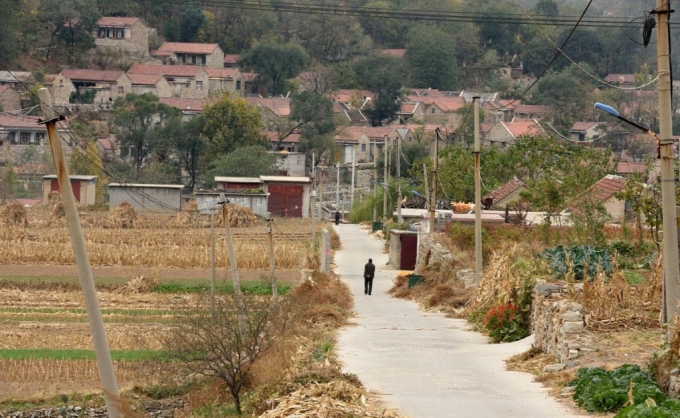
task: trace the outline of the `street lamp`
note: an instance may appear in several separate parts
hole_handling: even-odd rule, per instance
[[[678,246],[677,216],[675,190],[675,179],[673,169],[674,159],[672,155],[672,140],[661,141],[658,135],[649,129],[642,126],[621,116],[617,110],[610,106],[597,102],[595,107],[653,136],[657,142],[661,164],[662,217],[663,221],[663,254],[664,289],[663,322],[667,323],[675,317],[678,300],[680,296],[680,280]],[[670,137],[669,134],[664,134],[663,124],[661,133],[664,138]]]

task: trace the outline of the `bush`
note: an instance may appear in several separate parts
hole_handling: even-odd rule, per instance
[[[628,406],[620,410],[614,418],[671,418],[680,416],[680,401],[676,400],[667,400],[662,404],[657,406],[656,403],[648,400],[643,403]]]
[[[600,368],[582,368],[577,371],[577,378],[569,384],[576,387],[574,398],[579,405],[591,412],[606,412],[615,411],[623,407],[629,399],[628,394],[632,381],[633,385],[633,398],[634,404],[641,404],[651,398],[657,405],[664,402],[667,398],[657,385],[650,374],[642,371],[638,365],[625,364],[611,372]]]
[[[484,324],[488,332],[491,339],[495,342],[509,342],[516,341],[525,337],[529,334],[528,330],[523,326],[523,322],[515,305],[510,303],[496,305],[485,315]]]
[[[571,246],[567,247],[560,245],[556,247],[547,249],[539,256],[546,259],[555,277],[563,279],[572,267],[575,280],[583,280],[586,274],[592,278],[601,270],[606,276],[610,276],[612,271],[612,256],[606,248],[594,247],[590,245]]]
[[[649,268],[653,261],[656,251],[656,247],[653,243],[647,242],[640,244],[634,244],[628,241],[618,240],[611,243],[609,248],[618,255],[618,267],[622,269],[632,269]]]

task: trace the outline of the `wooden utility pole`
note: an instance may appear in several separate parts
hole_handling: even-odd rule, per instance
[[[479,105],[480,96],[473,96],[474,127],[474,144],[475,166],[475,175],[474,179],[475,191],[475,272],[476,282],[479,283],[481,279],[482,265],[482,244],[481,221],[481,174],[480,155],[481,151],[480,136]]]
[[[109,418],[120,418],[124,416],[111,356],[90,263],[67,167],[60,138],[57,129],[58,119],[54,112],[50,95],[46,88],[41,88],[38,92],[41,108],[44,116],[53,158],[57,173],[57,177],[69,233],[74,251],[77,268],[93,340],[95,354]]]
[[[227,207],[229,202],[226,199],[225,194],[221,192],[219,201],[222,205],[224,219],[229,260],[231,268],[234,291],[234,296],[238,311],[239,329],[240,327],[241,338],[245,340],[246,334],[245,311],[245,307],[243,302],[242,291],[240,285],[240,281],[235,253],[234,249],[232,236],[230,226],[229,212]]]
[[[656,0],[657,8],[655,12],[658,17],[657,36],[659,110],[659,156],[661,160],[661,181],[663,233],[664,306],[663,319],[664,323],[670,323],[676,316],[677,306],[680,295],[680,283],[678,245],[677,218],[675,202],[675,187],[672,124],[672,113],[671,104],[672,84],[670,68],[670,41],[668,21],[671,12],[668,0]]]
[[[430,219],[429,232],[434,234],[435,230],[436,206],[436,190],[438,171],[438,143],[440,132],[438,127],[435,132],[434,154],[433,157],[432,187],[430,195],[430,203],[429,207],[430,215]]]

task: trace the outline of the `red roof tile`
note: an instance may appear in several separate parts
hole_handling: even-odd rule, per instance
[[[167,76],[186,77],[195,77],[203,67],[191,65],[160,65],[136,64],[128,71],[128,74],[150,74]]]
[[[210,102],[210,99],[199,99],[185,98],[167,97],[159,98],[159,102],[163,103],[172,107],[174,107],[184,111],[202,111],[205,105]]]
[[[34,116],[19,116],[6,113],[0,113],[0,126],[8,129],[17,128],[30,128],[43,131],[47,131],[44,124],[39,124],[40,117]],[[58,129],[62,130],[68,128],[68,121],[58,121]]]
[[[224,57],[224,63],[227,64],[236,64],[236,63],[240,57],[240,55],[238,54],[225,54]]]
[[[133,25],[141,19],[134,17],[117,17],[113,16],[111,17],[101,17],[97,23],[98,26],[103,27],[128,27]]]
[[[155,85],[163,76],[158,74],[157,75],[151,74],[128,74],[129,79],[130,78],[132,85]]]
[[[398,113],[405,114],[413,114],[416,110],[419,104],[420,103],[404,102],[406,103],[402,103],[402,107]]]
[[[620,161],[618,164],[617,171],[618,175],[619,174],[645,173],[647,170],[647,163],[637,162]]]
[[[514,137],[518,138],[522,136],[545,136],[545,133],[534,121],[529,120],[525,121],[502,122]]]
[[[218,69],[205,67],[207,68],[204,69],[210,78],[218,78],[233,79],[239,69],[233,68],[222,68]]]
[[[69,80],[82,81],[105,82],[114,82],[124,73],[121,71],[108,71],[100,70],[78,69],[65,69],[60,73]]]
[[[597,122],[575,122],[573,126],[571,127],[570,131],[585,131],[589,129],[598,124]]]
[[[626,186],[626,179],[616,176],[609,175],[596,183],[590,188],[588,193],[591,198],[598,202],[604,202],[613,196],[617,192],[621,190]]]
[[[466,103],[464,98],[456,96],[457,97],[447,97],[435,98],[432,100],[432,104],[438,107],[444,112],[454,112],[462,108]]]
[[[544,114],[548,114],[552,112],[553,108],[549,106],[537,105],[520,105],[515,108],[515,113],[527,113],[538,114],[536,113]]]
[[[166,42],[161,45],[161,47],[155,53],[162,52],[160,53],[169,52],[180,53],[203,54],[211,54],[217,47],[218,49],[218,44],[190,43]]]
[[[485,196],[484,196],[482,200],[489,198],[491,198],[494,204],[499,201],[508,196],[515,191],[520,188],[524,186],[524,183],[518,179],[515,178],[504,184]]]
[[[300,134],[296,133],[292,133],[282,140],[282,143],[298,143],[300,139]],[[261,131],[260,133],[265,136],[272,142],[278,142],[278,133],[273,131]]]
[[[246,99],[249,104],[254,105],[258,105],[271,111],[276,115],[280,117],[285,117],[289,116],[291,111],[290,106],[290,99],[284,98],[266,98],[248,97]]]
[[[624,83],[629,84],[635,84],[636,82],[634,74],[609,74],[604,79],[607,83],[614,84]]]

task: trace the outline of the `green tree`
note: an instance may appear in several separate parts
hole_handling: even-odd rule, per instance
[[[93,137],[85,139],[84,149],[79,147],[70,155],[69,173],[76,175],[90,175],[97,176],[95,183],[95,200],[96,204],[100,204],[104,203],[104,186],[107,182],[107,178],[104,169],[104,165]]]
[[[353,65],[353,70],[356,76],[357,83],[363,88],[367,89],[374,93],[374,97],[363,110],[366,116],[370,119],[372,126],[379,126],[383,123],[388,123],[396,119],[396,115],[401,107],[401,102],[404,96],[402,88],[405,71],[403,61],[397,58],[385,55],[372,55],[367,57],[356,60]]]
[[[49,32],[49,44],[47,45],[45,58],[49,59],[56,42],[60,40],[66,49],[69,60],[74,61],[77,53],[83,53],[95,46],[92,33],[100,16],[95,0],[44,0],[38,5],[37,18]]]
[[[173,159],[177,160],[179,167],[189,175],[189,182],[188,186],[193,190],[197,182],[200,167],[202,166],[205,155],[206,144],[203,135],[205,121],[203,116],[197,116],[187,121],[182,121],[180,116],[167,122],[162,134],[166,141]]]
[[[220,158],[210,163],[209,169],[203,179],[206,184],[214,184],[214,176],[220,176],[251,177],[257,177],[263,175],[267,175],[275,173],[273,167],[276,162],[276,154],[268,153],[266,148],[256,145],[240,147],[229,154],[224,155]]]
[[[387,47],[391,47],[395,48],[399,46],[401,34],[401,22],[395,19],[383,18],[376,18],[373,14],[377,12],[388,14],[394,10],[394,5],[387,1],[383,0],[375,0],[367,3],[359,9],[364,13],[358,18],[364,30],[372,39],[375,44]]]
[[[248,50],[240,56],[239,62],[239,66],[253,71],[257,73],[260,80],[267,83],[273,95],[284,94],[288,80],[298,75],[306,67],[308,60],[307,54],[302,47],[294,43],[280,44],[266,41],[256,43]]]
[[[278,142],[276,145],[276,150],[280,145],[281,141],[293,133],[298,132],[302,133],[309,128],[313,128],[316,134],[323,135],[332,133],[336,127],[335,117],[333,111],[333,104],[332,100],[323,94],[304,91],[293,96],[291,100],[291,113],[288,120],[277,127],[278,135]]]
[[[650,234],[655,241],[659,244],[658,232],[662,222],[661,206],[658,201],[660,194],[658,184],[652,185],[646,185],[644,182],[644,175],[641,173],[634,173],[628,177],[624,188],[615,194],[615,198],[626,201],[630,206],[630,209],[635,220],[638,231],[639,245],[642,246],[644,237],[644,229],[643,225],[645,222],[651,227]]]
[[[18,177],[14,169],[14,167],[11,161],[8,161],[7,165],[4,171],[2,178],[1,188],[2,196],[3,200],[13,197],[17,191],[18,185]]]
[[[406,46],[408,63],[413,87],[424,88],[434,88],[442,90],[452,90],[458,87],[458,76],[455,41],[452,37],[442,30],[436,27],[425,25],[419,25],[410,29],[408,34],[409,40]]]
[[[261,123],[259,110],[254,106],[249,105],[243,97],[232,97],[229,93],[225,93],[220,99],[204,108],[204,134],[207,146],[208,155],[213,159],[232,152],[236,149],[248,145],[261,145],[265,147],[270,146],[260,133]]]
[[[155,147],[162,144],[162,139],[159,134],[166,123],[179,115],[179,110],[159,102],[158,97],[149,92],[141,95],[129,94],[123,97],[118,97],[114,103],[111,125],[119,140],[122,145],[133,149],[133,158],[136,171],[136,178],[139,179],[142,166]]]
[[[534,13],[538,15],[546,16],[550,16],[554,17],[559,15],[559,9],[557,3],[553,0],[539,0],[534,8]]]

